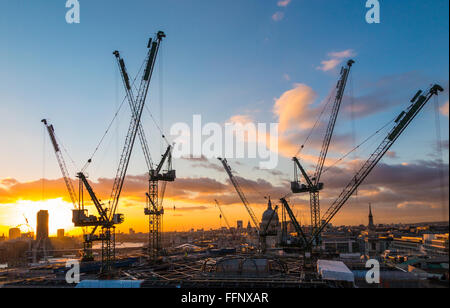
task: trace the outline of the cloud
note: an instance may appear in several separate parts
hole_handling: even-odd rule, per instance
[[[187,157],[182,157],[181,159],[183,160],[199,162],[208,162],[208,159],[204,156],[203,155],[200,157],[195,157],[191,156]]]
[[[284,174],[284,173],[280,171],[275,169],[271,170],[267,169],[262,169],[256,166],[252,168],[254,169],[252,170],[256,171],[260,171],[265,172],[273,176],[283,176]]]
[[[254,121],[254,120],[251,116],[247,115],[233,115],[229,120],[228,118],[227,123],[240,124],[244,124],[253,123]]]
[[[317,69],[324,71],[329,71],[337,67],[342,61],[338,59],[329,59],[331,60],[327,60],[321,61],[321,66],[317,67]]]
[[[398,158],[397,153],[394,151],[389,151],[384,155],[387,157],[393,159]]]
[[[209,163],[203,163],[193,164],[192,167],[195,168],[202,168],[209,169],[217,171],[223,171],[223,168],[220,166],[216,164],[208,162]]]
[[[331,59],[321,61],[321,65],[316,68],[319,70],[325,71],[329,71],[335,69],[338,65],[342,63],[344,59],[356,56],[356,54],[351,48],[347,50],[336,52],[330,52],[327,56]]]
[[[449,101],[447,101],[440,109],[441,114],[448,117],[449,115]]]
[[[310,107],[315,101],[317,97],[317,93],[310,87],[304,84],[295,84],[293,89],[289,90],[284,93],[276,100],[273,109],[273,113],[279,118],[279,128],[282,133],[286,132],[291,129],[306,129],[311,128],[314,124],[318,111],[317,109]]]
[[[361,86],[361,90],[362,94],[351,96],[345,95],[343,99],[341,115],[348,118],[364,118],[382,112],[399,105],[407,106],[414,93],[414,89],[419,89],[428,82],[427,78],[415,71],[385,76],[373,82],[367,82]]]
[[[277,5],[280,7],[287,7],[291,2],[291,0],[281,0],[279,1],[278,1]]]
[[[275,13],[272,16],[272,20],[276,22],[281,21],[284,17],[284,13],[279,11]]]
[[[449,173],[448,163],[444,164],[437,161],[418,161],[406,165],[379,163],[358,190],[357,196],[351,198],[336,219],[340,221],[345,217],[351,221],[359,210],[363,209],[365,214],[366,207],[369,202],[379,209],[378,213],[388,213],[384,221],[390,222],[408,217],[416,221],[434,219],[442,219],[445,211],[442,207],[441,198],[441,187],[446,197],[445,203],[448,207],[448,191]],[[209,209],[216,198],[224,206],[235,206],[245,211],[232,183],[228,180],[221,182],[209,177],[193,178],[185,177],[167,185],[165,197],[169,201],[167,209],[171,210],[173,204],[183,204],[176,207],[175,212],[183,213],[187,217],[189,212],[203,211]],[[249,179],[236,175],[238,181],[252,207],[261,211],[266,207],[267,201],[263,196],[271,196],[276,204],[279,198],[287,195],[290,191],[290,180],[282,178],[278,185],[274,185],[267,178]],[[321,205],[324,213],[345,187],[362,164],[362,161],[355,160],[338,167],[333,167],[322,176],[326,187],[321,193]],[[42,199],[42,180],[27,182],[20,182],[13,179],[5,179],[11,184],[8,188],[0,187],[0,204],[12,204],[20,200],[38,201]],[[123,191],[122,198],[119,206],[123,208],[141,206],[145,200],[145,193],[148,188],[148,175],[136,175],[127,177]],[[63,197],[65,201],[69,201],[63,179],[45,180],[45,198],[54,199]],[[113,179],[104,178],[92,183],[94,189],[100,199],[108,199]],[[309,211],[309,195],[293,195],[290,202],[306,216]],[[440,185],[439,170],[444,170],[443,186]]]
[[[330,57],[339,59],[343,59],[352,57],[356,55],[352,49],[348,49],[340,52],[332,52],[327,55]]]
[[[327,107],[319,120],[319,116],[327,103],[331,98],[332,92],[322,101],[316,103],[317,94],[312,88],[304,84],[295,84],[293,88],[283,93],[279,98],[275,99],[275,103],[273,109],[273,113],[279,123],[279,133],[278,152],[285,157],[292,157],[296,154],[300,147],[301,143],[308,139],[308,148],[315,150],[320,150],[323,140],[323,133],[328,121],[328,115],[331,109]],[[334,150],[343,153],[347,151],[352,141],[352,137],[348,134],[339,134],[335,133],[330,151]],[[317,156],[302,153],[302,159],[311,162],[317,162]],[[310,131],[315,125],[315,133],[309,136]]]

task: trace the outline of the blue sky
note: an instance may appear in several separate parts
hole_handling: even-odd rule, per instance
[[[156,120],[160,120],[160,103],[164,104],[163,119],[165,132],[175,121],[191,123],[193,114],[201,114],[205,122],[223,122],[235,115],[251,115],[257,122],[276,122],[273,110],[275,100],[299,83],[306,84],[318,94],[317,104],[326,97],[338,78],[339,68],[324,72],[318,69],[322,61],[331,59],[329,53],[352,50],[356,61],[352,75],[352,90],[356,98],[385,91],[387,107],[355,122],[357,142],[369,135],[401,111],[417,90],[435,82],[441,83],[448,89],[449,2],[445,0],[422,1],[418,0],[381,0],[381,24],[366,24],[365,19],[366,9],[364,0],[293,0],[286,6],[279,6],[277,0],[189,0],[139,1],[98,0],[94,1],[81,0],[81,24],[65,23],[65,0],[0,0],[0,124],[2,149],[0,153],[0,178],[12,177],[20,181],[31,181],[41,177],[58,178],[60,173],[49,144],[43,147],[44,133],[40,119],[49,118],[56,127],[57,133],[79,167],[89,157],[104,132],[124,94],[112,52],[118,49],[126,61],[130,75],[135,75],[145,55],[147,39],[158,30],[166,31],[167,38],[163,43],[158,65],[152,82],[148,104]],[[435,141],[434,114],[431,103],[394,148],[401,160],[394,163],[430,159]],[[113,176],[117,159],[128,123],[127,105],[108,136],[90,172],[93,178]],[[144,118],[154,157],[159,155],[160,143],[154,126],[147,113]],[[130,170],[131,174],[143,174],[143,161],[138,146]],[[195,177],[210,174],[211,170],[197,170],[195,174],[189,174],[188,163],[181,161],[177,163],[182,175]],[[350,134],[352,125],[348,118],[342,117],[338,122],[337,133]],[[448,116],[441,115],[442,137],[448,141]],[[279,169],[291,177],[292,166],[288,159],[282,159]],[[448,90],[439,98],[441,106],[448,102]],[[280,11],[284,17],[276,22],[272,16]],[[214,174],[217,178],[224,179],[224,174]],[[444,156],[448,164],[448,149]],[[248,171],[245,176],[256,177]]]

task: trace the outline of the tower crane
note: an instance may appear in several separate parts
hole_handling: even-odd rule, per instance
[[[138,133],[145,160],[148,168],[149,178],[149,188],[146,194],[148,201],[144,210],[145,215],[149,216],[149,237],[148,254],[151,259],[157,258],[161,250],[161,236],[162,218],[164,211],[162,204],[165,188],[165,184],[162,188],[160,201],[158,196],[159,192],[158,182],[162,181],[166,183],[174,181],[176,177],[175,170],[172,170],[172,158],[171,156],[172,146],[169,145],[160,162],[156,168],[154,168],[144,130],[140,122],[138,129]],[[121,73],[123,83],[128,101],[134,117],[138,117],[137,102],[132,89],[124,60],[120,55],[119,51],[112,52],[115,56]],[[166,160],[168,165],[167,172],[160,174]],[[150,38],[148,46],[153,44]]]
[[[429,88],[425,95],[422,90],[418,91],[411,101],[411,105],[405,110],[401,112],[395,121],[395,125],[377,148],[362,166],[343,190],[336,200],[332,204],[325,214],[322,224],[315,231],[309,243],[310,245],[312,240],[319,235],[345,204],[346,202],[366,178],[392,146],[417,115],[422,110],[425,105],[434,95],[437,95],[444,90],[440,85],[436,84]]]
[[[82,180],[86,181],[84,174],[76,174],[80,181],[80,188],[79,199],[77,199],[74,187],[68,171],[59,145],[56,138],[54,126],[49,124],[47,119],[43,119],[41,122],[45,125],[49,134],[57,160],[59,165],[71,200],[74,206],[73,215],[73,221],[77,227],[94,227],[93,232],[84,236],[83,249],[83,261],[93,261],[92,247],[92,243],[95,236],[95,232],[101,220],[104,221],[105,217],[105,211],[90,187],[89,183],[87,183],[89,189],[88,191],[93,194],[93,202],[100,216],[100,221],[96,216],[92,215],[88,216],[87,210],[84,207],[82,192]]]
[[[319,197],[320,191],[324,188],[324,184],[320,182],[321,177],[324,165],[328,152],[332,137],[344,94],[345,89],[352,65],[356,62],[353,60],[349,60],[346,67],[343,67],[341,71],[341,76],[336,87],[337,89],[331,114],[327,127],[325,136],[319,156],[314,175],[311,179],[308,177],[305,171],[296,157],[293,158],[295,165],[295,181],[291,183],[291,189],[293,193],[299,193],[310,192],[310,201],[311,219],[312,233],[316,233],[316,231],[319,227],[321,222],[320,215],[320,202]],[[300,184],[297,175],[297,168],[299,168],[308,185]],[[316,238],[315,241],[320,242],[320,238]]]
[[[115,225],[123,223],[124,219],[124,215],[116,213],[120,197],[124,183],[135,139],[140,126],[142,114],[148,92],[150,82],[150,78],[153,72],[157,55],[161,41],[165,36],[164,32],[159,31],[154,40],[150,40],[148,46],[148,52],[145,61],[145,69],[142,78],[137,97],[135,98],[132,110],[132,115],[116,175],[113,186],[110,199],[107,207],[102,204],[98,198],[83,172],[79,172],[77,176],[80,182],[79,195],[79,207],[73,211],[73,221],[76,227],[92,227],[91,233],[84,236],[84,254],[83,259],[88,260],[92,259],[92,245],[93,241],[102,241],[102,260],[101,273],[108,274],[112,267],[112,263],[115,258]],[[93,215],[87,216],[87,212],[84,208],[83,195],[84,188],[86,189],[98,213],[98,217]],[[95,235],[97,228],[101,228],[101,232],[99,236]],[[58,158],[59,147],[55,147],[55,142],[54,147]],[[48,129],[51,137],[54,129]],[[74,191],[73,189],[68,186],[69,192]],[[63,174],[65,176],[65,168],[62,168]],[[53,137],[52,142],[57,139]]]
[[[233,174],[230,166],[225,158],[219,158],[219,159],[222,163],[224,168],[228,175],[235,189],[246,209],[249,214],[252,221],[255,226],[256,230],[260,233],[259,222],[251,207],[240,186]]]

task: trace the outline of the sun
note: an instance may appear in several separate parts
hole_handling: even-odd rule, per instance
[[[64,229],[66,233],[70,232],[72,234],[77,233],[72,221],[72,214],[73,204],[66,202],[61,198],[56,199],[41,201],[18,200],[11,209],[9,214],[10,218],[9,224],[14,227],[19,225],[23,232],[29,232],[31,230],[36,234],[37,220],[37,213],[41,210],[47,210],[49,214],[49,236],[55,236],[58,229]]]

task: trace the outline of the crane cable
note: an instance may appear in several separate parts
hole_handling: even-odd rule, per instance
[[[326,168],[323,172],[323,174],[325,173],[335,166],[341,162],[351,154],[353,153],[377,135],[383,130],[387,127],[393,122],[396,120],[394,119],[393,119],[387,123],[382,127],[374,133],[367,138],[362,142],[340,158],[331,165]]]
[[[446,206],[447,202],[446,201],[445,186],[444,176],[445,178],[443,167],[442,169],[444,163],[442,145],[441,131],[440,116],[440,111],[439,96],[437,95],[434,100],[435,121],[436,135],[437,148],[437,152],[439,163],[438,171],[439,175],[440,187],[440,197],[442,205],[442,214],[444,219],[448,214],[446,210]]]
[[[119,107],[115,113],[113,118],[109,124],[105,132],[96,147],[93,153],[87,161],[85,165],[83,167],[82,172],[84,172],[92,161],[94,157],[98,151],[106,136],[109,132],[110,131],[113,124],[117,118],[119,113],[121,110],[124,104],[127,99],[127,96],[125,96],[122,102]],[[138,73],[133,80],[132,85],[133,87],[144,66],[145,62],[146,61],[144,61],[141,66],[138,72]]]
[[[324,106],[314,125],[311,129],[305,140],[298,151],[295,156],[296,158],[299,154],[300,155],[306,144],[309,140],[320,122],[321,119],[330,103],[332,98],[333,97],[335,92],[335,87],[332,92],[330,94],[328,98],[327,102]]]
[[[354,89],[353,78],[353,74],[350,74],[349,78],[350,88],[349,86],[350,96],[350,106],[351,110],[350,114],[351,118],[352,142],[352,146],[355,146],[356,142],[356,130],[355,117],[355,113],[354,106],[355,108],[354,99]],[[354,195],[354,199],[356,199],[356,203],[358,203],[358,188],[357,188]],[[353,158],[354,159],[356,160],[357,155],[356,150],[352,153],[354,153]],[[356,164],[353,171],[356,174],[357,171]]]

